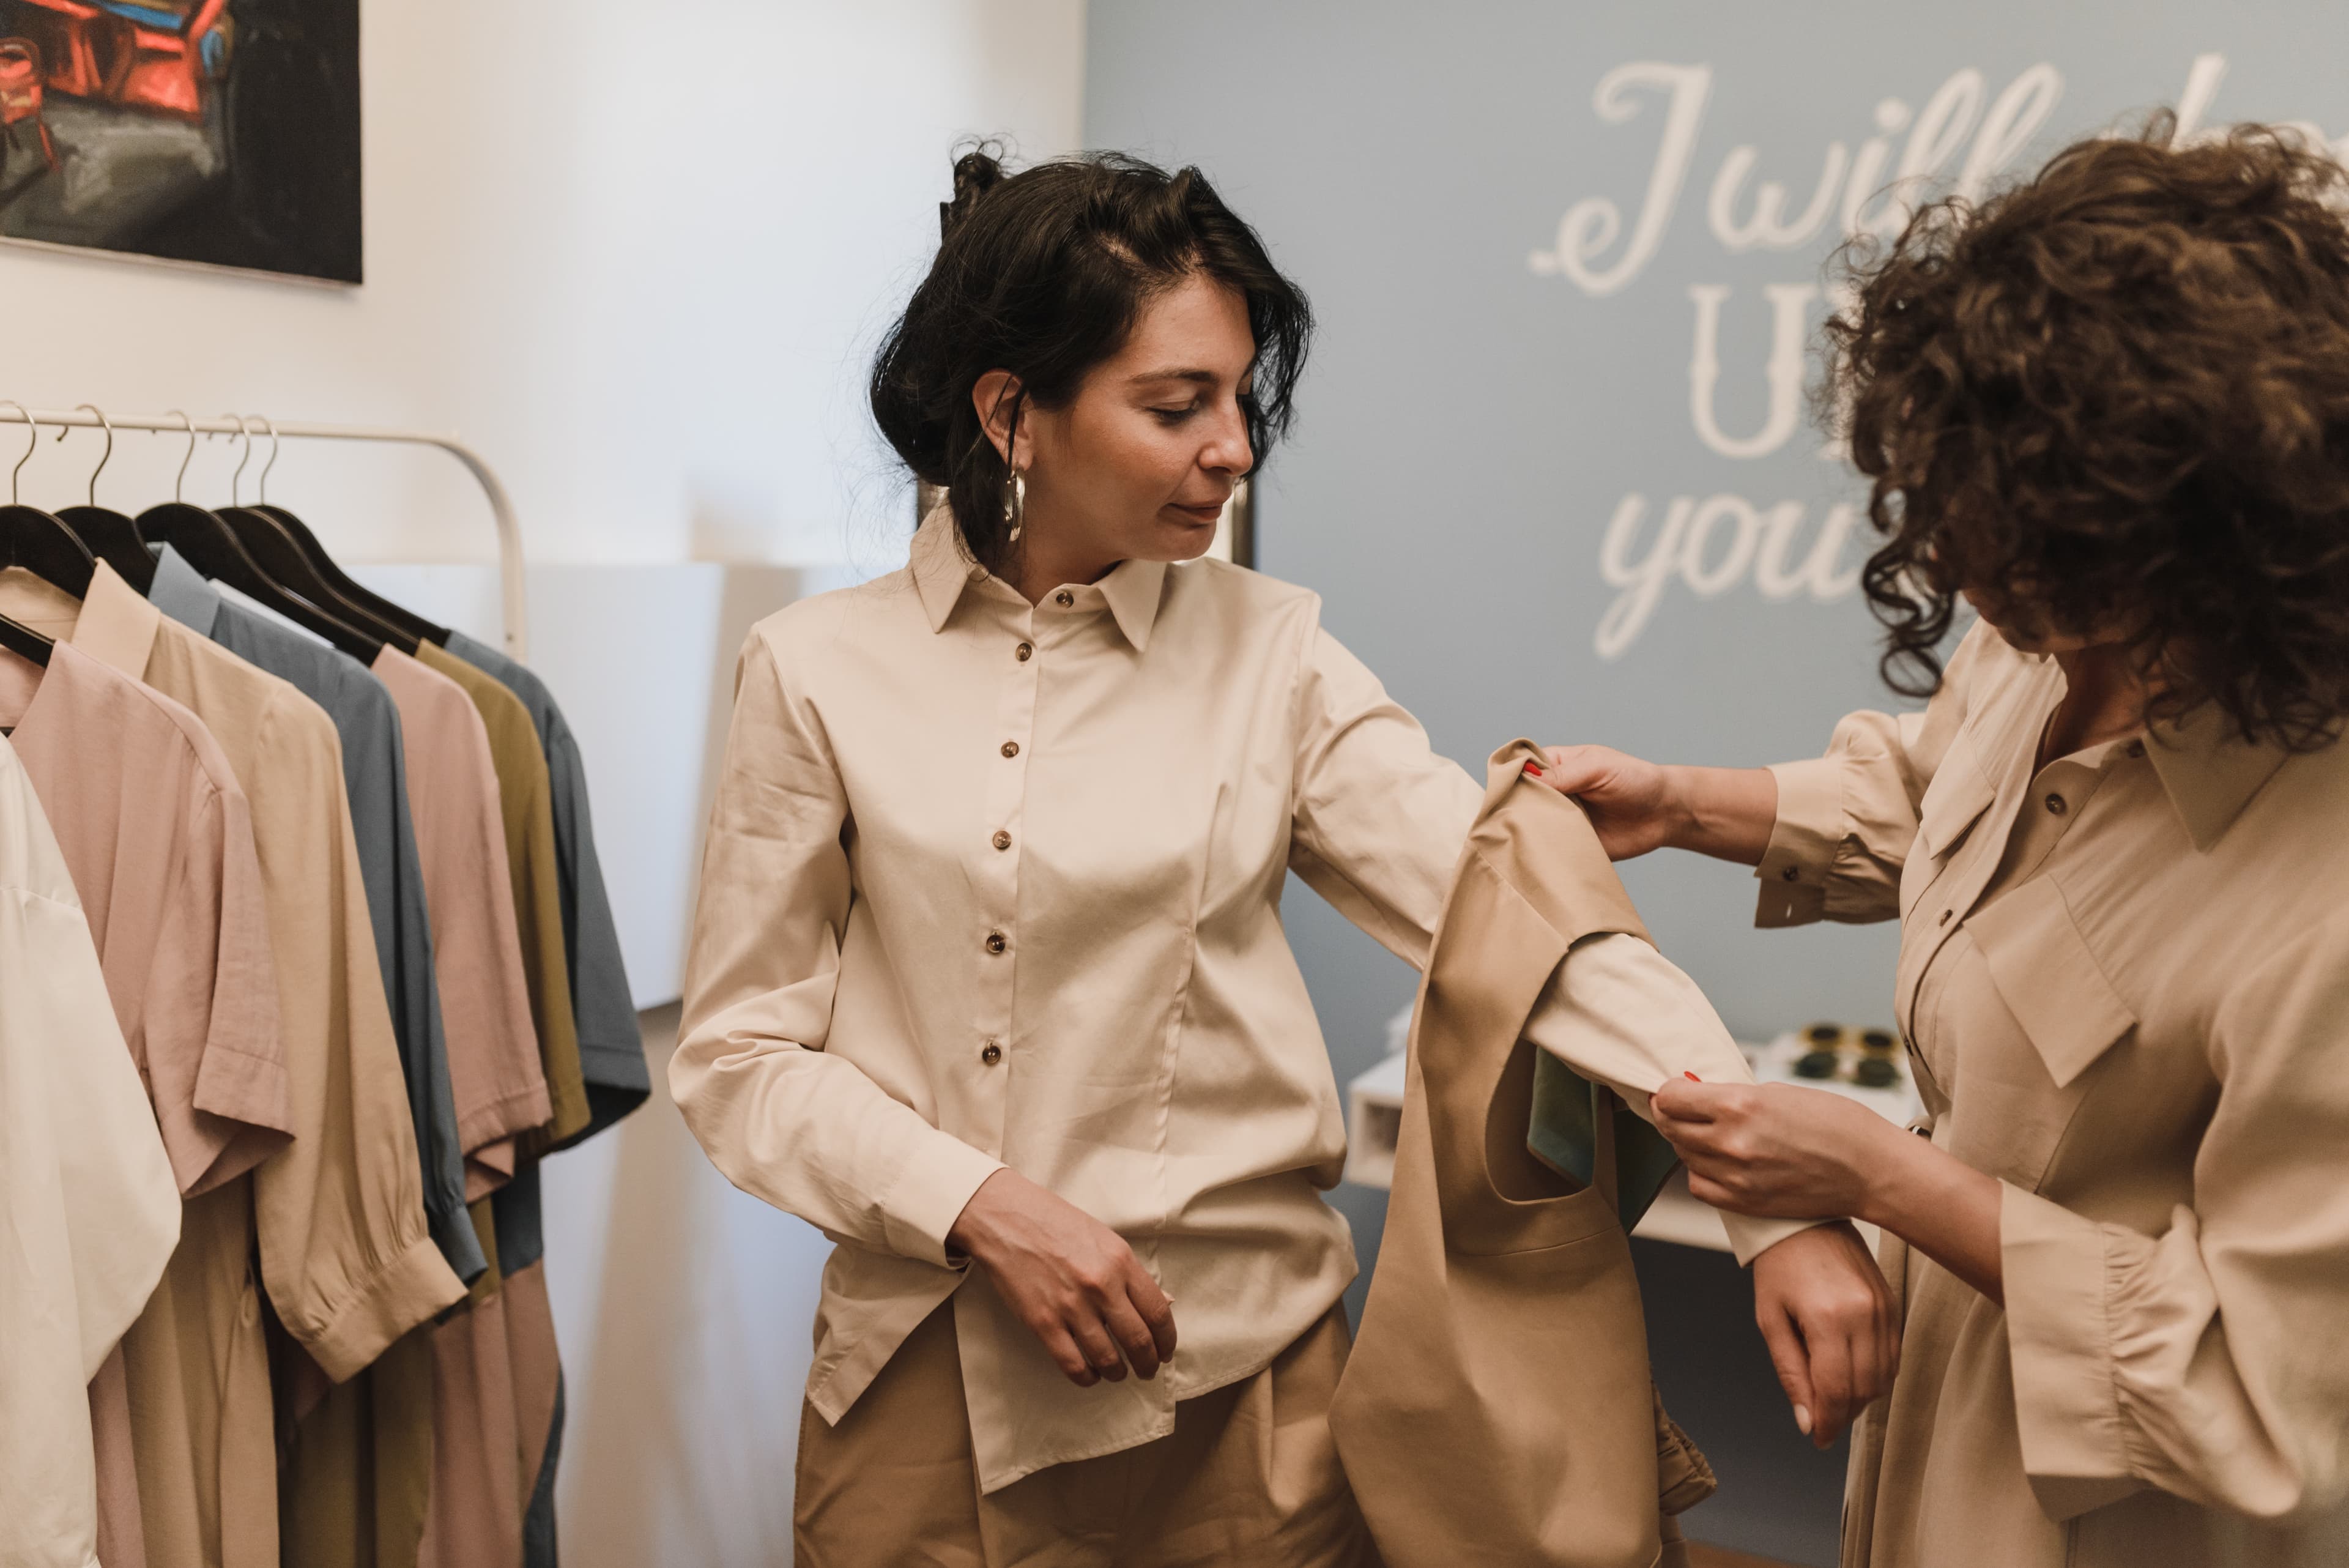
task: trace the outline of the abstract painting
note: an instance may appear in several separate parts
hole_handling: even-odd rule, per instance
[[[0,237],[355,284],[362,281],[358,0],[0,0]]]

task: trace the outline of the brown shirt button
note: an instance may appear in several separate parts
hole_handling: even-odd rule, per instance
[[[1010,846],[1012,840],[1011,836],[1007,830],[998,830],[992,836],[993,846],[999,851],[1006,850]]]
[[[980,1059],[984,1064],[990,1066],[999,1064],[1003,1054],[1000,1045],[996,1041],[988,1041],[979,1054]]]
[[[1950,922],[1953,916],[1954,911],[1951,909],[1945,909],[1939,918],[1938,924],[1945,926]]]
[[[1790,882],[1797,881],[1799,877],[1799,867],[1794,865],[1789,865],[1781,872],[1782,879]]]
[[[1020,749],[1019,743],[1015,741],[1008,741],[1000,747],[1001,754],[1005,759],[1017,758]]]
[[[2067,811],[2067,803],[2061,794],[2052,793],[2045,797],[2044,805],[2047,811],[2052,815],[2062,815]]]
[[[1071,593],[1064,589],[1059,592],[1054,596],[1056,604],[1062,607],[1069,607],[1073,606],[1074,598]]]
[[[985,940],[985,946],[988,953],[1000,955],[1006,950],[1008,944],[1007,940],[1001,931],[991,931]]]
[[[1023,662],[1027,661],[1032,657],[1033,649],[1032,644],[1023,641],[1016,645],[1015,655],[1017,659]]]

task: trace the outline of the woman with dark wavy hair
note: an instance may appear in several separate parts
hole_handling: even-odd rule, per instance
[[[1762,926],[1899,919],[1903,939],[1894,1002],[1929,1114],[1911,1137],[1847,1101],[1811,1089],[1671,1084],[1654,1103],[1702,1197],[1749,1214],[1845,1213],[1883,1227],[1883,1268],[1904,1301],[1903,1360],[1889,1397],[1856,1428],[1845,1528],[1847,1568],[2084,1568],[2349,1562],[2349,177],[2323,151],[2255,127],[2180,149],[2164,119],[2142,136],[2084,141],[1982,208],[1931,207],[1857,278],[1856,304],[1830,327],[1834,393],[1884,542],[1865,573],[1896,688],[1931,698],[1922,713],[1847,717],[1825,759],[1754,771],[1660,767],[1592,746],[1562,751],[1552,781],[1588,803],[1617,858],[1671,845],[1759,866]],[[1943,669],[1936,654],[1962,599],[1981,615]]]

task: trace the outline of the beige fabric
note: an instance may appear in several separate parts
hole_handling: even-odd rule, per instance
[[[2021,654],[1979,626],[1953,659],[1945,688],[1922,715],[1847,718],[1826,758],[1779,767],[1780,816],[1762,867],[1762,924],[1900,918],[1904,932],[1895,1001],[1939,1147],[2005,1182],[2002,1231],[2005,1311],[1896,1242],[1884,1261],[1907,1299],[1902,1363],[1893,1393],[1856,1430],[1845,1562],[1871,1568],[2137,1568],[2237,1563],[2278,1568],[2349,1561],[2349,1078],[2341,1056],[2349,975],[2349,746],[2296,757],[2223,740],[2216,715],[2033,766],[2064,679],[2053,660]]]
[[[1533,1158],[1523,1135],[1532,1103],[1534,1060],[1521,1027],[1557,971],[1574,971],[1576,944],[1604,932],[1645,939],[1645,930],[1579,807],[1523,774],[1540,752],[1520,741],[1492,756],[1486,794],[1435,936],[1415,1014],[1392,1198],[1359,1345],[1330,1410],[1331,1431],[1389,1568],[1445,1568],[1464,1559],[1557,1568],[1651,1568],[1663,1550],[1659,1443],[1682,1444],[1652,1391],[1638,1282],[1618,1210],[1611,1095],[1595,1089],[1593,1184],[1581,1188]]]
[[[269,920],[294,1138],[241,1183],[213,1189],[187,1205],[181,1245],[152,1303],[124,1340],[146,1551],[153,1563],[274,1563],[277,1547],[268,1370],[245,1336],[258,1317],[249,1278],[209,1259],[244,1259],[257,1247],[262,1281],[283,1324],[330,1378],[348,1377],[398,1336],[464,1293],[426,1233],[414,1136],[367,911],[331,720],[293,688],[165,618],[100,563],[84,605],[0,578],[0,607],[186,705],[212,734],[248,798]]]
[[[91,931],[62,853],[14,749],[0,738],[0,1202],[6,1256],[0,1277],[0,1561],[15,1568],[89,1568],[98,1544],[93,1429],[85,1388],[145,1303],[178,1239],[181,1204],[171,1162],[113,1010]]]
[[[905,1336],[957,1286],[945,1237],[974,1189],[1006,1163],[1118,1230],[1178,1303],[1182,1355],[1158,1380],[1077,1389],[988,1292],[957,1296],[957,1324],[982,1476],[991,1490],[1040,1468],[1164,1437],[1178,1402],[1258,1372],[1335,1303],[1355,1269],[1346,1222],[1319,1199],[1343,1168],[1343,1118],[1326,1050],[1278,916],[1288,868],[1405,961],[1420,963],[1482,791],[1320,627],[1315,595],[1221,563],[1130,563],[1033,606],[968,562],[943,511],[916,533],[909,567],[859,588],[800,601],[758,626],[742,653],[732,727],[707,843],[672,1091],[698,1140],[736,1185],[817,1225],[840,1244],[826,1270],[808,1395],[823,1419],[837,1420]],[[1569,1016],[1544,1042],[1649,1089],[1685,1065],[1728,1082],[1747,1075],[1728,1038],[1678,1031],[1662,1064],[1640,1041],[1582,1037]]]
[[[371,666],[399,708],[415,835],[425,885],[461,1147],[468,1158],[468,1199],[477,1199],[513,1173],[512,1138],[548,1121],[552,1106],[534,1031],[510,877],[484,873],[508,865],[498,783],[480,712],[460,686],[388,645]]]
[[[429,642],[419,646],[417,661],[463,689],[482,722],[498,784],[512,899],[542,1066],[552,1101],[551,1118],[539,1143],[561,1142],[584,1130],[590,1120],[571,995],[559,886],[561,870],[554,833],[550,776],[545,755],[526,706],[497,679]]]
[[[1174,1430],[1165,1438],[1111,1455],[1049,1468],[992,1494],[979,1494],[952,1309],[941,1305],[909,1337],[854,1408],[835,1427],[804,1408],[794,1499],[794,1561],[802,1568],[1369,1568],[1376,1563],[1329,1436],[1326,1411],[1348,1354],[1343,1313],[1332,1310],[1253,1377],[1177,1406]]]

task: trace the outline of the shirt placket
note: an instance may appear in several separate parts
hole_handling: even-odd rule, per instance
[[[1019,872],[1025,835],[1024,805],[1033,752],[1037,695],[1045,652],[1033,607],[1025,606],[1006,615],[989,656],[1004,661],[990,754],[987,756],[981,838],[970,850],[984,928],[972,934],[983,950],[970,1054],[988,1140],[985,1152],[999,1159],[1004,1154],[1009,1084],[1019,1044],[1014,1011],[1019,934],[1017,924]]]

